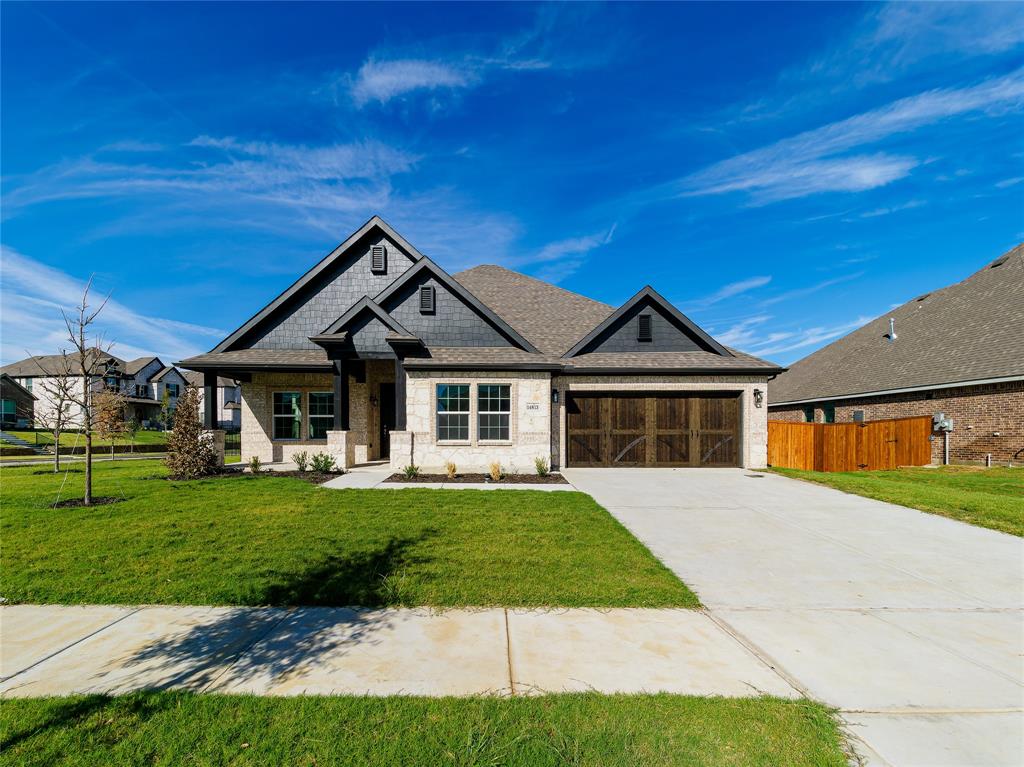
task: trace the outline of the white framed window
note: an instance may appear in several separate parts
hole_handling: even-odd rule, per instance
[[[326,439],[328,431],[333,428],[334,418],[334,392],[310,392],[309,396],[308,411],[308,433],[309,439]]]
[[[468,441],[470,437],[469,427],[470,421],[470,384],[438,384],[436,388],[437,423],[437,440],[442,441]]]
[[[179,385],[175,383],[166,383],[166,389],[170,398],[177,398],[179,395]]]
[[[299,440],[301,435],[301,394],[297,392],[273,392],[273,440]]]
[[[506,441],[510,439],[510,384],[479,384],[477,388],[478,400],[477,404],[478,436],[479,441]]]

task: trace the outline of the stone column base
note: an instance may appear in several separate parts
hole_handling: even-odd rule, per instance
[[[335,459],[339,468],[346,470],[355,464],[355,441],[354,436],[351,431],[329,431],[326,433],[327,441],[327,448],[326,452],[332,455]]]
[[[404,467],[414,463],[414,436],[413,432],[405,431],[391,431],[389,435],[390,437],[390,466],[395,471],[401,471]]]
[[[225,466],[225,439],[226,431],[218,429],[204,430],[202,433],[203,437],[210,440],[217,457],[217,466]]]

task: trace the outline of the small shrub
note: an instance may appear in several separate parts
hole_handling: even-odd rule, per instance
[[[250,458],[248,463],[249,469],[252,474],[259,474],[264,472],[263,464],[259,456],[255,455]]]
[[[489,475],[492,481],[497,482],[503,478],[504,474],[500,462],[491,462],[489,469]]]
[[[313,471],[319,473],[330,473],[336,471],[336,462],[334,457],[326,453],[317,453],[310,458]]]
[[[412,479],[418,477],[420,469],[412,463],[402,468],[403,475],[408,479]]]
[[[310,463],[310,457],[307,451],[302,451],[293,455],[293,460],[299,472],[305,472],[308,470]]]
[[[217,453],[208,434],[204,434],[199,417],[199,403],[197,391],[189,386],[179,399],[179,405],[182,409],[167,442],[167,453],[165,462],[172,477],[183,479],[188,479],[215,474],[219,470]]]
[[[550,474],[549,465],[547,459],[543,457],[537,457],[535,460],[535,465],[537,476],[545,477]]]
[[[445,465],[446,475],[449,480],[456,478],[457,465],[452,461],[448,461]]]

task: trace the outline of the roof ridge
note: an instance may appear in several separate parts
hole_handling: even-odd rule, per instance
[[[615,309],[614,306],[574,291],[569,290],[560,286],[525,273],[514,270],[498,264],[480,264],[463,270],[453,275],[457,280],[458,275],[481,269],[498,269],[503,271],[529,280],[540,284],[546,287],[557,290],[577,298],[582,298],[593,303],[608,307],[610,311]]]

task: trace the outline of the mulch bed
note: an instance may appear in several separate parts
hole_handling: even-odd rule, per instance
[[[190,479],[174,476],[169,476],[162,478],[168,481],[194,481],[215,480],[229,478],[256,479],[262,477],[289,477],[299,479],[314,485],[319,485],[344,474],[344,472],[333,472],[325,473],[309,471],[305,472],[300,472],[296,470],[288,471],[278,471],[264,470],[255,475],[250,472],[245,472],[235,469],[228,469],[215,474]],[[151,478],[159,478],[155,476]]]
[[[82,498],[73,498],[64,500],[52,505],[51,508],[71,508],[86,507]],[[93,497],[90,506],[110,505],[124,501],[127,499],[116,497],[100,496],[98,497]]]
[[[458,474],[453,478],[440,474],[421,474],[415,477],[407,477],[403,474],[397,473],[390,476],[386,481],[390,482],[411,483],[439,483],[464,484],[477,483],[500,484],[569,484],[567,480],[559,474],[551,474],[544,476],[533,474],[525,474],[505,475],[499,482],[494,482],[488,474],[478,473]]]

